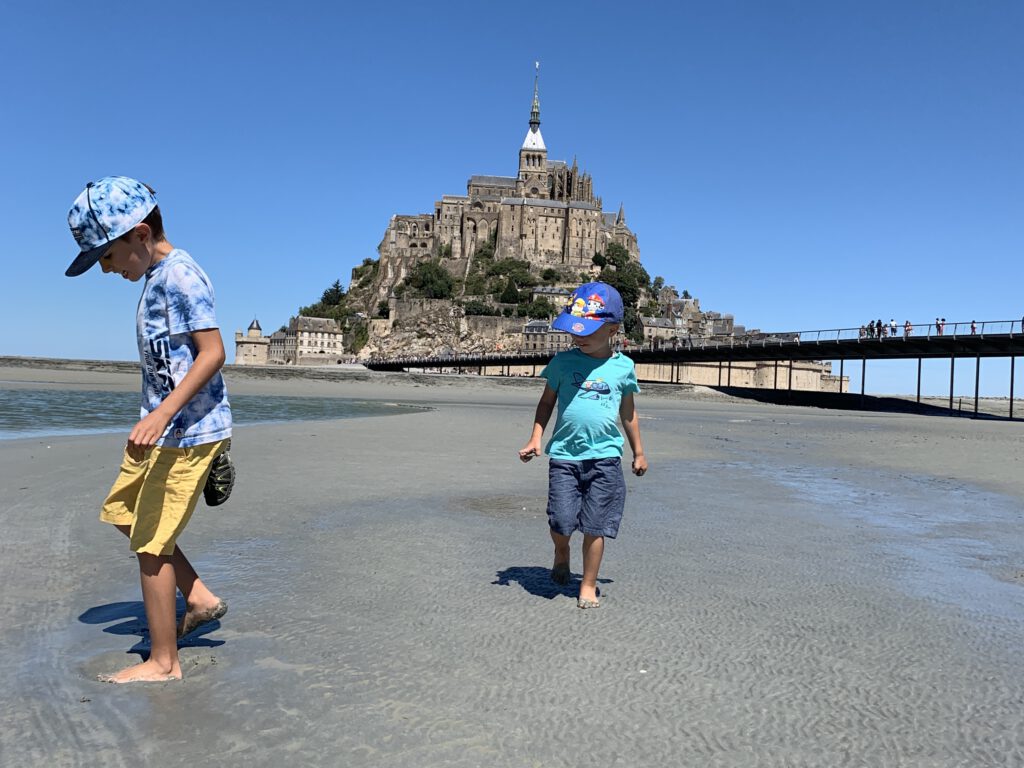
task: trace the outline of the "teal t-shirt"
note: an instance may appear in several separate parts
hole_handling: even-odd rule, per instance
[[[552,459],[577,460],[621,457],[624,440],[617,424],[622,395],[639,392],[633,361],[619,352],[606,359],[593,358],[575,348],[557,354],[540,374],[557,394],[557,418],[553,434],[546,448],[547,453]]]

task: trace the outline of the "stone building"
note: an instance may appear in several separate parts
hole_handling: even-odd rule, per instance
[[[541,299],[545,299],[550,302],[553,306],[560,308],[564,306],[568,303],[572,293],[567,289],[555,286],[542,286],[533,287],[531,294],[534,301]]]
[[[421,260],[438,257],[455,278],[467,275],[477,248],[493,241],[496,258],[524,259],[537,269],[552,267],[577,272],[591,269],[593,255],[604,252],[610,243],[622,244],[632,259],[640,259],[637,238],[627,225],[623,206],[615,213],[605,213],[600,196],[595,196],[593,178],[574,161],[551,160],[541,131],[538,85],[535,81],[529,128],[518,153],[518,168],[515,176],[474,175],[468,179],[466,195],[444,195],[435,203],[433,213],[392,216],[378,250],[380,257],[373,302],[386,300],[389,292]]]
[[[332,319],[299,316],[291,318],[286,329],[277,331],[269,337],[263,337],[258,321],[254,320],[244,337],[239,330],[235,335],[235,365],[262,365],[267,364],[290,365],[329,365],[351,360],[351,355],[345,355],[343,343],[343,332],[338,323]]]
[[[301,315],[290,319],[285,335],[284,344],[284,364],[297,365],[321,365],[338,363],[345,357],[343,342],[343,332],[337,321],[329,318],[306,317]]]
[[[268,364],[284,365],[286,362],[286,357],[285,353],[287,336],[286,330],[278,330],[271,335],[268,353]]]
[[[235,365],[264,365],[268,363],[268,356],[271,338],[263,336],[261,327],[258,320],[254,319],[248,328],[244,336],[241,331],[235,331]]]
[[[549,320],[538,319],[527,322],[523,329],[522,353],[554,353],[568,349],[572,346],[570,334],[552,328]]]
[[[659,346],[665,342],[677,338],[678,332],[673,318],[665,317],[654,317],[641,315],[640,319],[643,335],[644,342],[648,344],[653,343]]]

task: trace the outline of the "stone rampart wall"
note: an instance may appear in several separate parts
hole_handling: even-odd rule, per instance
[[[719,363],[701,363],[682,365],[674,370],[671,364],[637,364],[636,369],[638,378],[645,381],[711,386],[772,389],[786,390],[789,385],[789,362],[779,362],[777,372],[773,362],[748,362],[733,362],[730,373],[727,363],[722,363],[719,375]],[[829,365],[807,361],[796,361],[793,365],[792,390],[819,392],[849,392],[849,377],[840,378],[827,373]],[[543,365],[514,365],[509,367],[485,366],[482,373],[489,375],[533,376],[542,370]]]
[[[514,342],[517,349],[522,340],[522,329],[527,321],[522,318],[508,318],[501,316],[467,316],[465,320],[467,329],[471,332],[492,341],[498,341],[504,339],[509,342]],[[513,340],[508,337],[515,337]]]

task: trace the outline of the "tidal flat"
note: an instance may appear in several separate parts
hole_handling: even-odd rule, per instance
[[[239,481],[228,505],[198,508],[180,543],[206,581],[231,605],[228,614],[182,644],[184,682],[118,687],[97,683],[94,676],[134,663],[148,647],[136,565],[124,539],[97,521],[98,507],[116,474],[125,435],[44,436],[0,441],[0,484],[5,534],[0,540],[0,670],[0,764],[22,766],[257,765],[388,766],[1018,766],[1024,763],[1024,448],[1024,424],[1011,422],[787,407],[651,386],[637,401],[651,470],[643,479],[627,475],[629,497],[620,536],[606,546],[600,610],[578,611],[574,598],[581,568],[575,540],[570,585],[550,583],[551,548],[545,518],[546,462],[519,462],[541,386],[539,381],[351,372],[286,376],[228,369],[228,390],[239,395],[332,398],[422,406],[405,414],[241,426],[232,440]],[[110,367],[76,368],[0,367],[0,386],[138,390],[138,373]]]

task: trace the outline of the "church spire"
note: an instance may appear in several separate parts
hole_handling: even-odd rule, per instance
[[[625,224],[624,204],[620,203],[620,207],[616,219],[616,224],[626,225]]]
[[[538,90],[539,72],[539,60],[535,64],[535,79],[533,100],[531,110],[530,123],[531,131],[535,132],[539,129],[540,123],[540,110]]]
[[[535,62],[536,69],[533,99],[529,124],[530,126],[520,152],[525,150],[545,152],[544,157],[534,156],[527,160],[528,166],[546,169],[542,162],[546,160],[546,148],[539,128],[540,124],[540,110],[538,90],[539,70],[539,62]]]

